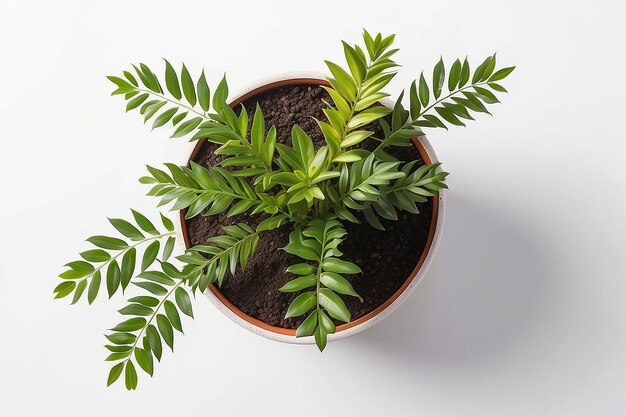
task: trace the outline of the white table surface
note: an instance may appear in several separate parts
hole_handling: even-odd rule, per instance
[[[158,1],[124,2],[3,0],[0,4],[0,122],[1,231],[0,242],[0,416],[32,416],[342,416],[418,415],[423,416],[623,416],[626,408],[626,203],[625,56],[624,3],[619,1],[503,1],[359,2]],[[189,145],[183,140],[170,140],[166,131],[151,132],[134,113],[125,115],[121,98],[108,96],[113,87],[105,78],[140,60],[162,69],[162,57],[185,62],[195,75],[203,65],[212,86],[225,70],[235,91],[261,77],[292,70],[324,70],[322,59],[341,60],[340,39],[357,42],[362,28],[396,34],[402,71],[388,89],[395,95],[425,68],[430,71],[441,53],[449,61],[468,54],[474,64],[496,50],[500,64],[519,67],[504,83],[510,92],[492,112],[466,127],[432,132],[429,137],[451,175],[447,223],[440,251],[429,273],[412,298],[384,322],[366,332],[331,344],[322,355],[314,347],[285,345],[260,338],[234,325],[201,297],[195,304],[196,319],[185,321],[186,336],[177,336],[175,354],[165,354],[153,380],[141,377],[137,392],[127,392],[121,384],[107,389],[102,332],[116,322],[121,299],[69,306],[67,302],[53,302],[51,293],[61,266],[87,247],[82,240],[90,235],[110,232],[106,218],[127,216],[129,207],[151,212],[154,202],[136,179],[144,173],[144,165],[183,160]]]

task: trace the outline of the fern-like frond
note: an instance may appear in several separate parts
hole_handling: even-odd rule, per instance
[[[147,195],[160,197],[159,207],[174,201],[171,210],[178,210],[187,208],[186,219],[192,218],[206,210],[205,215],[212,215],[220,213],[229,208],[228,217],[250,211],[254,214],[262,212],[275,215],[279,209],[279,201],[276,196],[257,192],[249,185],[245,179],[236,176],[237,172],[229,172],[218,167],[206,168],[192,161],[190,164],[190,168],[169,163],[165,164],[170,173],[148,166],[151,175],[140,178],[140,183],[153,185]]]
[[[345,149],[358,144],[370,136],[373,132],[361,129],[366,125],[385,116],[391,112],[388,108],[377,103],[388,94],[381,91],[395,75],[397,65],[391,58],[397,50],[389,49],[394,39],[394,35],[383,38],[380,33],[373,38],[365,30],[363,36],[367,53],[357,45],[351,46],[343,41],[344,53],[349,70],[347,71],[335,63],[328,61],[326,63],[332,75],[328,80],[332,87],[324,87],[331,97],[333,103],[327,103],[327,108],[323,110],[329,122],[318,121],[327,143],[333,160],[337,156],[336,162],[347,162],[360,159],[359,154],[343,155]]]
[[[433,69],[432,82],[430,87],[422,71],[419,80],[412,81],[409,91],[409,107],[407,111],[402,103],[404,92],[399,96],[392,113],[392,123],[387,128],[383,139],[376,150],[377,156],[388,161],[391,157],[383,151],[386,146],[402,146],[410,145],[409,138],[423,135],[420,127],[447,129],[447,125],[465,126],[464,120],[474,120],[472,112],[491,114],[486,105],[499,103],[495,93],[508,91],[498,83],[508,76],[516,67],[507,67],[496,70],[496,54],[488,57],[472,72],[467,57],[462,64],[460,59],[455,60],[447,75],[443,59],[440,59]]]
[[[95,300],[99,292],[104,277],[109,298],[120,289],[125,290],[135,273],[139,259],[138,249],[145,245],[139,267],[142,272],[154,262],[162,248],[162,259],[166,260],[172,253],[175,242],[175,235],[173,223],[166,217],[161,214],[161,219],[166,232],[159,231],[152,222],[139,212],[132,210],[136,225],[122,219],[108,219],[122,236],[116,237],[97,235],[87,239],[95,248],[79,253],[82,259],[65,264],[69,269],[63,272],[59,276],[63,281],[53,290],[56,298],[63,298],[73,293],[72,305],[77,302],[87,290],[87,298],[89,305]],[[163,238],[166,242],[161,245]]]
[[[127,112],[138,108],[146,123],[153,118],[152,129],[158,128],[170,123],[175,129],[171,137],[175,138],[185,136],[196,130],[203,121],[211,120],[210,114],[211,106],[216,113],[227,107],[228,86],[225,77],[220,82],[215,90],[211,101],[210,90],[203,70],[199,79],[195,83],[186,67],[183,63],[180,73],[177,73],[170,63],[165,59],[165,84],[167,92],[163,89],[163,84],[155,73],[146,65],[142,63],[138,66],[132,65],[136,76],[131,71],[124,71],[122,76],[108,76],[107,78],[117,86],[116,90],[111,95],[123,95],[127,103],[126,108]]]
[[[120,314],[129,317],[112,328],[110,333],[105,335],[108,340],[106,348],[110,352],[105,361],[117,362],[110,370],[107,381],[107,385],[111,385],[118,380],[123,372],[126,389],[136,390],[138,380],[137,366],[152,377],[154,370],[154,359],[160,361],[162,356],[163,342],[173,351],[174,347],[174,331],[183,332],[180,312],[193,318],[193,311],[189,295],[184,286],[186,282],[184,275],[174,266],[164,261],[160,261],[161,271],[156,270],[144,271],[137,277],[141,279],[135,284],[145,290],[147,294],[133,297],[128,300],[129,304],[119,310]]]
[[[291,266],[286,270],[298,276],[283,286],[280,290],[284,292],[297,292],[302,291],[291,303],[286,314],[286,318],[300,316],[308,313],[307,317],[298,328],[296,332],[297,337],[314,335],[316,343],[320,351],[324,351],[327,341],[327,335],[335,332],[335,325],[331,318],[348,323],[351,319],[351,314],[338,294],[359,297],[350,283],[342,274],[354,274],[361,273],[361,269],[357,265],[340,259],[343,254],[338,248],[339,244],[345,239],[346,231],[338,220],[334,217],[326,217],[313,220],[304,230],[296,229],[290,235],[288,245],[283,249],[287,252],[312,263],[299,263]]]

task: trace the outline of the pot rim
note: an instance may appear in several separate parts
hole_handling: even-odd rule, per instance
[[[381,305],[371,312],[360,318],[337,326],[336,333],[328,335],[328,341],[337,340],[361,332],[386,318],[406,300],[422,280],[431,264],[440,242],[445,214],[445,191],[441,191],[437,199],[433,199],[431,223],[425,247],[415,267],[400,288],[388,299]],[[267,338],[282,342],[298,344],[315,344],[313,336],[295,338],[295,329],[288,329],[269,325],[244,313],[224,296],[215,285],[210,285],[205,292],[208,299],[223,313],[232,320],[247,330]],[[325,73],[298,71],[263,78],[238,92],[230,102],[231,108],[250,98],[266,91],[284,86],[308,84],[313,85],[328,85]],[[436,154],[425,135],[411,140],[426,163],[433,163],[438,161]],[[184,210],[180,210],[180,229],[185,247],[189,248],[191,244]],[[198,140],[192,147],[185,164],[193,160],[206,140]],[[394,103],[388,99],[382,99],[381,104],[392,107]]]

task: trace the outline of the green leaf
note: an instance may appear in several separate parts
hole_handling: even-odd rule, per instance
[[[420,113],[421,109],[421,104],[418,95],[416,82],[415,80],[411,83],[409,96],[410,98],[410,114],[412,119],[417,119]]]
[[[107,381],[107,386],[109,386],[116,382],[119,377],[121,374],[124,367],[124,362],[120,362],[112,367],[109,373]]]
[[[141,267],[141,272],[145,271],[150,265],[152,265],[156,258],[160,249],[160,243],[158,240],[151,243],[145,250],[142,258]]]
[[[302,337],[309,336],[313,334],[317,325],[317,314],[318,314],[317,310],[313,310],[311,313],[302,323],[296,330],[296,337]]]
[[[123,290],[127,287],[134,273],[136,262],[136,248],[130,248],[124,255],[122,261],[120,269],[120,283]]]
[[[350,75],[346,71],[336,64],[329,61],[325,61],[325,62],[334,78],[334,80],[329,78],[329,81],[338,92],[347,99],[351,101],[355,100],[356,92],[356,86],[354,81]]]
[[[140,287],[155,295],[159,296],[164,295],[168,292],[167,289],[160,285],[152,282],[134,282],[135,285]]]
[[[453,91],[457,86],[459,82],[461,76],[461,72],[462,66],[461,61],[458,59],[454,61],[449,73],[448,84],[448,90]]]
[[[340,275],[332,272],[324,272],[321,276],[321,283],[332,290],[338,293],[345,295],[350,295],[355,297],[359,297],[352,286],[349,281]]]
[[[161,338],[155,326],[151,324],[146,328],[146,336],[148,339],[150,347],[156,358],[160,361],[162,354],[162,349]]]
[[[286,271],[294,274],[301,275],[310,275],[316,273],[316,268],[312,265],[304,263],[298,263],[300,264],[295,264],[288,267]]]
[[[185,136],[198,127],[198,125],[204,120],[200,117],[195,117],[184,122],[179,125],[171,136],[171,138],[176,138]]]
[[[209,111],[210,105],[210,90],[207,82],[205,76],[204,70],[203,70],[199,79],[197,83],[197,90],[198,102],[201,107],[205,112]]]
[[[319,299],[320,305],[324,307],[332,317],[338,320],[345,322],[349,322],[351,319],[351,315],[345,304],[341,298],[331,290],[327,288],[324,288],[319,290]]]
[[[119,250],[124,249],[128,246],[126,242],[120,239],[111,237],[103,236],[93,236],[87,239],[87,241],[98,247],[105,249],[112,250]]]
[[[165,342],[170,348],[173,352],[174,335],[172,326],[170,322],[166,316],[162,314],[158,314],[156,318],[157,322],[158,329]]]
[[[504,79],[517,67],[514,66],[510,67],[503,68],[495,72],[488,80],[490,82],[498,81]]]
[[[104,262],[109,261],[111,257],[108,252],[100,249],[93,249],[80,253],[80,256],[87,261],[92,262]]]
[[[484,88],[476,86],[474,86],[474,90],[476,91],[476,95],[486,103],[489,104],[494,104],[499,102],[499,101],[495,95],[490,91]]]
[[[485,71],[490,64],[493,57],[489,56],[477,67],[472,78],[472,84],[475,84],[481,80],[485,72]]]
[[[128,390],[135,390],[137,386],[137,374],[134,366],[132,362],[130,360],[126,362],[125,375],[125,385]]]
[[[167,299],[164,303],[164,307],[167,317],[174,328],[182,333],[183,332],[182,325],[178,311],[174,303]]]
[[[181,79],[183,92],[186,99],[191,105],[191,106],[195,106],[197,100],[195,90],[194,83],[185,65],[183,63],[181,74]]]
[[[221,112],[222,109],[227,105],[226,102],[228,95],[228,87],[225,74],[218,85],[213,95],[212,104],[213,109],[217,112]]]
[[[322,264],[324,270],[330,272],[350,274],[355,274],[363,272],[356,264],[336,258],[331,257],[324,260]]]
[[[146,319],[142,317],[135,317],[137,318],[132,318],[120,323],[110,330],[117,332],[130,332],[138,330],[146,326]]]
[[[130,209],[136,222],[142,230],[150,234],[155,235],[159,235],[158,231],[150,221],[142,214],[132,209]]]
[[[140,304],[130,304],[126,306],[119,310],[119,313],[123,315],[144,316],[150,316],[153,312],[153,310]]]
[[[112,343],[118,345],[131,344],[135,342],[136,338],[136,336],[132,334],[128,333],[112,333],[114,334],[105,335],[108,340]]]
[[[314,291],[308,291],[301,294],[295,298],[288,308],[285,318],[296,317],[302,315],[308,311],[316,305],[316,296]]]
[[[135,348],[134,352],[137,363],[145,372],[151,376],[153,375],[153,365],[152,356],[143,349],[139,348]]]
[[[166,124],[174,115],[179,110],[176,108],[171,108],[167,110],[166,110],[159,115],[155,120],[153,123],[152,128],[153,129],[160,127]]]
[[[465,124],[458,119],[453,113],[450,109],[443,107],[435,107],[435,109],[440,116],[445,120],[450,123],[457,126],[465,126]]]
[[[466,57],[465,59],[462,66],[460,78],[458,87],[462,87],[466,85],[469,80],[470,74],[470,66],[468,61]]]
[[[90,282],[88,292],[88,303],[91,305],[96,298],[100,288],[101,282],[101,274],[100,269],[93,274],[93,275]]]
[[[167,261],[172,253],[174,248],[175,243],[175,239],[173,236],[169,236],[163,249],[162,258],[163,261]]]
[[[117,261],[113,260],[109,265],[107,269],[106,284],[107,282],[107,290],[110,299],[119,287],[120,283],[120,270]]]
[[[193,311],[191,301],[187,291],[180,287],[175,290],[175,299],[178,306],[181,311],[188,316],[193,318]]]
[[[344,53],[351,73],[357,83],[361,83],[365,77],[366,69],[366,64],[362,57],[356,52],[356,50],[346,43],[342,41],[344,49]]]
[[[71,304],[74,304],[79,301],[79,300],[87,286],[87,282],[86,280],[82,280],[77,284],[74,295]]]
[[[170,63],[164,58],[166,64],[165,77],[166,82],[166,86],[169,92],[179,101],[182,97],[178,77],[176,72]]]
[[[138,95],[130,100],[128,102],[126,106],[126,112],[127,112],[136,108],[142,104],[149,96],[149,94],[148,93],[145,93]]]
[[[137,296],[129,299],[128,301],[132,303],[138,303],[148,307],[155,307],[159,304],[159,300],[153,297],[149,296]]]
[[[428,86],[424,77],[423,72],[420,74],[418,92],[423,108],[427,106],[429,102],[429,97],[430,95]]]
[[[162,223],[169,233],[174,231],[174,226],[171,220],[162,214],[161,213],[161,217]]]
[[[325,329],[321,326],[318,326],[315,331],[315,341],[317,346],[321,353],[323,351],[327,344],[327,333]]]
[[[309,275],[307,276],[302,276],[294,279],[288,282],[279,289],[279,291],[284,292],[295,292],[310,287],[315,286],[317,282],[317,278],[313,275]]]
[[[123,235],[135,241],[145,239],[144,235],[134,226],[126,220],[113,218],[108,218],[109,222]]]
[[[445,70],[444,63],[442,57],[435,66],[433,72],[433,94],[436,99],[440,97],[445,78]]]

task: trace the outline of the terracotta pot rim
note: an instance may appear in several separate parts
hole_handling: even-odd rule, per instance
[[[329,340],[338,339],[363,330],[380,321],[398,307],[414,289],[425,273],[431,261],[437,246],[443,225],[444,203],[444,193],[440,193],[439,198],[433,199],[431,221],[427,242],[415,267],[403,284],[393,295],[380,306],[364,316],[350,322],[337,326],[337,332],[329,336]],[[269,325],[244,313],[224,296],[215,285],[211,285],[206,292],[209,299],[223,312],[230,318],[247,329],[268,338],[289,343],[313,343],[312,337],[296,338],[294,329],[288,329]],[[233,107],[257,95],[272,89],[292,85],[328,85],[327,81],[317,73],[300,73],[285,74],[272,78],[267,78],[242,92],[229,105]],[[436,162],[437,158],[426,137],[412,138],[412,140],[420,155],[426,163]],[[180,211],[181,230],[186,249],[191,246],[187,222],[185,218],[185,210]],[[190,156],[185,162],[187,164],[196,157],[205,140],[196,141]],[[388,106],[394,104],[387,100],[382,103]]]

